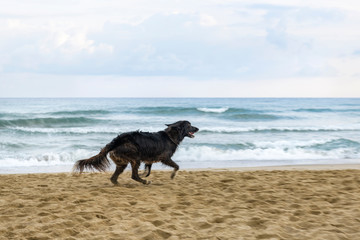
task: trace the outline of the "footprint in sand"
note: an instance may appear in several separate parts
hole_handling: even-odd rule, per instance
[[[164,224],[166,222],[159,220],[155,220],[151,222],[154,226],[158,227]]]
[[[96,214],[96,217],[100,219],[107,219],[107,217],[103,215],[99,214]]]
[[[207,229],[212,227],[213,226],[209,223],[204,221],[200,222],[199,222],[195,224],[196,229],[202,230]]]
[[[145,236],[140,238],[141,240],[145,240],[162,239],[168,239],[171,235],[172,237],[172,234],[168,232],[158,229],[150,233]]]
[[[217,217],[215,218],[210,222],[215,223],[224,223],[225,222],[225,218],[221,217]]]
[[[171,208],[171,204],[160,204],[159,206],[161,211],[166,211],[170,206]]]
[[[257,234],[256,239],[282,239],[278,236],[280,235],[274,234],[260,234],[262,235],[258,235]]]
[[[47,216],[51,214],[47,212],[46,212],[41,212],[36,215],[41,216]]]
[[[268,227],[265,224],[267,221],[257,217],[252,218],[249,222],[248,220],[247,225],[253,228],[258,229],[265,229]]]

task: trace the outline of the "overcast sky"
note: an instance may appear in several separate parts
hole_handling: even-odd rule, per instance
[[[224,0],[190,1],[165,1],[71,0],[54,1],[42,0],[7,1],[0,0],[0,97],[360,97],[360,1],[314,0],[310,1],[270,0],[228,1]]]

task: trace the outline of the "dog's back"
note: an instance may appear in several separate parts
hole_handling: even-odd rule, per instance
[[[174,146],[168,139],[169,139],[164,131],[154,132],[156,133],[144,132],[137,131],[135,132],[130,132],[127,136],[127,141],[123,142],[124,146],[130,144],[134,144],[137,149],[137,153],[142,160],[151,158],[155,158],[160,155],[164,154],[164,152],[170,153],[170,152],[174,153],[176,149],[177,145]],[[113,150],[117,152],[117,149]]]

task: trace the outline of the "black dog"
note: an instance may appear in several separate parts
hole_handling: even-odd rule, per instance
[[[180,167],[171,159],[181,141],[186,137],[193,138],[195,131],[196,133],[199,129],[191,125],[191,123],[187,121],[179,121],[172,124],[166,124],[167,128],[163,131],[155,132],[157,133],[141,132],[137,131],[124,133],[119,135],[115,138],[101,150],[99,154],[88,159],[80,160],[75,163],[74,167],[74,171],[83,172],[84,169],[95,169],[99,171],[104,171],[109,167],[110,163],[106,156],[109,152],[110,157],[116,165],[116,170],[110,179],[113,184],[118,184],[117,180],[119,175],[120,175],[130,162],[132,169],[132,179],[133,179],[144,184],[149,184],[150,182],[140,178],[138,174],[138,169],[142,161],[146,164],[146,175],[147,177],[150,173],[152,163],[161,162],[166,165],[170,166],[174,168],[171,177],[173,179]]]

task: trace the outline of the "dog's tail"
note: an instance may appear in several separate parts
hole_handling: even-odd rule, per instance
[[[99,171],[106,171],[107,169],[110,165],[110,163],[107,157],[108,152],[112,151],[114,149],[120,144],[122,139],[120,134],[119,135],[103,148],[101,149],[100,153],[88,159],[79,160],[75,163],[73,168],[73,172],[77,172],[81,173],[85,170],[93,170],[95,169]]]

